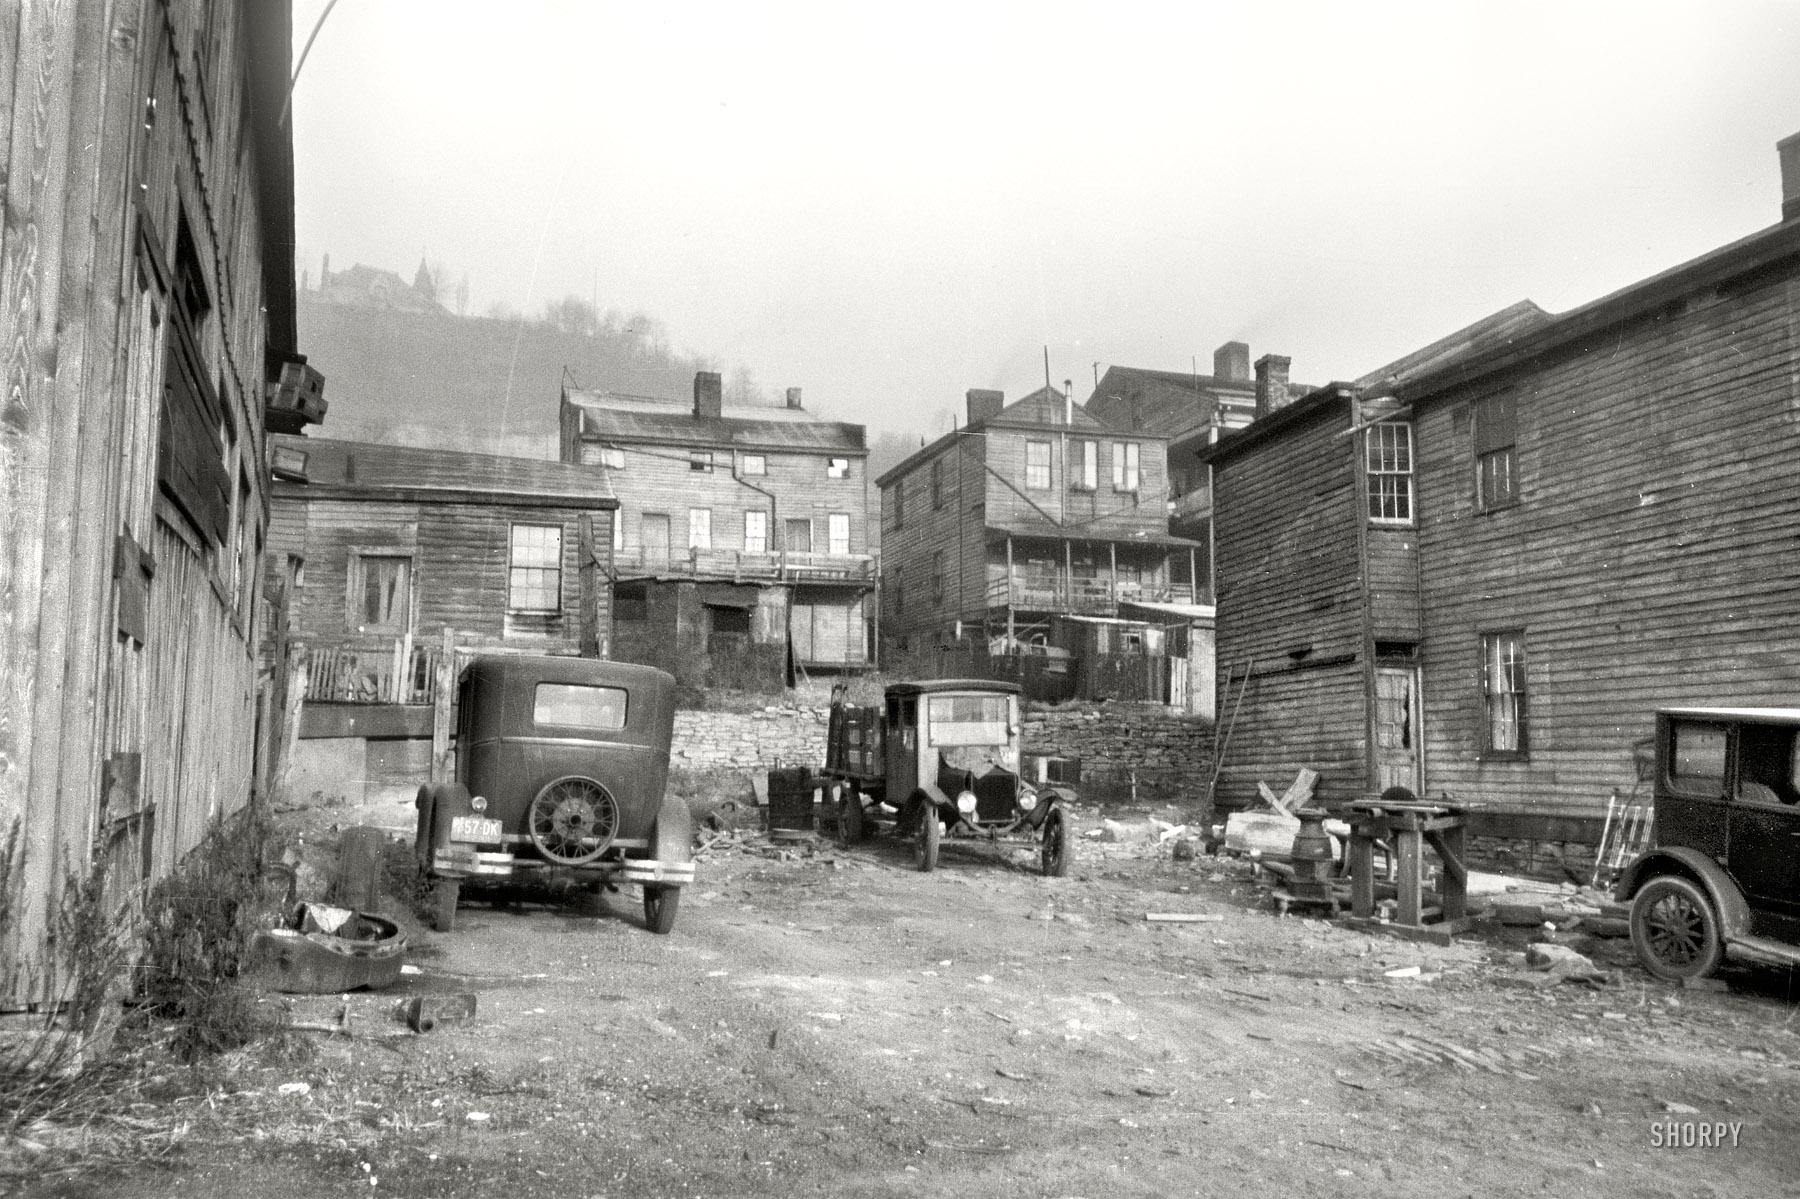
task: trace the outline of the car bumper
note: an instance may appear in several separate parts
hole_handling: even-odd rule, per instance
[[[432,873],[444,877],[474,880],[558,876],[582,878],[594,881],[619,881],[643,884],[679,886],[694,882],[695,864],[691,861],[669,861],[629,858],[605,858],[578,866],[565,866],[505,851],[487,851],[453,843],[435,851],[432,860]]]

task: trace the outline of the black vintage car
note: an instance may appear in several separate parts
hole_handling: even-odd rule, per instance
[[[854,706],[835,696],[829,715],[826,763],[821,775],[835,798],[839,835],[847,844],[861,840],[870,827],[885,827],[913,837],[915,861],[922,872],[935,869],[944,837],[956,837],[1037,845],[1043,874],[1061,876],[1069,870],[1072,843],[1066,802],[1073,797],[1064,789],[1037,787],[1020,775],[1019,686],[1008,682],[952,679],[891,684],[880,706]]]
[[[665,795],[675,701],[675,681],[669,674],[650,667],[590,659],[499,654],[476,657],[461,675],[457,697],[455,782],[419,788],[416,846],[420,864],[432,887],[434,927],[451,930],[462,887],[530,878],[563,881],[602,891],[623,882],[642,885],[646,925],[655,933],[669,933],[675,920],[681,886],[693,880],[691,816],[685,802]]]
[[[1679,708],[1656,714],[1655,846],[1628,865],[1616,883],[1616,898],[1632,903],[1630,926],[1636,954],[1650,973],[1674,981],[1712,974],[1725,956],[1800,964],[1800,709]]]

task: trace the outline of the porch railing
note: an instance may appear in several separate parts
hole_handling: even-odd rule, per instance
[[[874,583],[877,567],[873,555],[794,551],[767,552],[715,549],[659,549],[636,546],[614,550],[614,568],[626,574],[641,573],[750,582],[771,581]]]
[[[988,600],[989,607],[1012,606],[1016,608],[1094,615],[1110,614],[1122,602],[1160,602],[1193,603],[1192,585],[1117,579],[1105,576],[1082,577],[1015,572],[1010,580],[1004,573],[989,580]]]
[[[436,682],[443,651],[441,644],[412,644],[409,654],[405,638],[386,642],[306,646],[307,686],[305,698],[310,701],[391,704],[428,705],[436,702]]]

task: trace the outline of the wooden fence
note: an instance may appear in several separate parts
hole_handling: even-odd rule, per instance
[[[417,645],[404,638],[377,645],[363,644],[308,646],[304,654],[307,670],[307,701],[422,705],[431,705],[436,702],[440,669],[445,652],[441,645]],[[459,668],[467,652],[457,652]],[[457,671],[452,670],[449,677],[455,679]]]

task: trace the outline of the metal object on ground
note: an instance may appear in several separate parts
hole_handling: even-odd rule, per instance
[[[1336,913],[1337,902],[1333,892],[1333,878],[1336,866],[1336,856],[1332,839],[1324,826],[1327,813],[1318,808],[1304,808],[1294,813],[1300,824],[1292,845],[1290,857],[1294,872],[1289,888],[1293,902],[1328,905]]]
[[[317,905],[303,905],[296,914],[295,927],[260,931],[252,939],[243,978],[247,986],[291,993],[321,994],[390,987],[398,980],[408,942],[396,922],[376,915]]]
[[[800,767],[770,769],[767,774],[768,799],[767,826],[771,832],[788,831],[812,833],[814,826],[814,781],[808,768]]]

